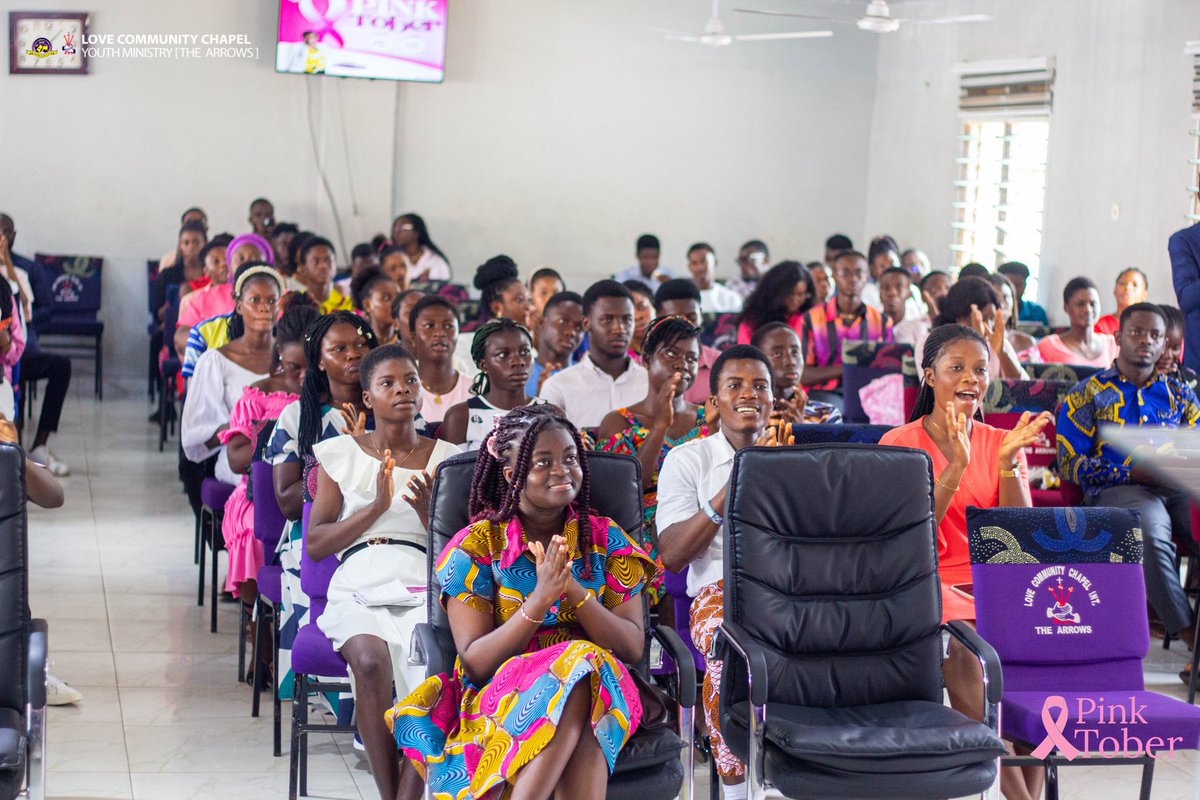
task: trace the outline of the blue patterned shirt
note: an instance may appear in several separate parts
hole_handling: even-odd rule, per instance
[[[1077,484],[1090,496],[1106,488],[1131,483],[1132,458],[1113,448],[1099,433],[1099,425],[1104,424],[1193,428],[1200,417],[1200,404],[1194,391],[1175,374],[1155,373],[1145,385],[1139,387],[1127,379],[1114,366],[1097,373],[1073,387],[1064,399],[1057,418],[1058,461],[1063,479]]]

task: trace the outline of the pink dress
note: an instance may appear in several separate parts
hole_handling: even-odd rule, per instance
[[[232,296],[232,282],[222,284],[212,284],[183,296],[181,302],[177,325],[181,327],[186,326],[189,330],[198,323],[215,316],[227,314],[234,310],[235,302]]]
[[[235,592],[238,583],[256,579],[258,570],[263,566],[262,550],[253,532],[253,506],[247,495],[248,476],[244,474],[226,504],[222,526],[223,536],[228,553],[226,591]],[[297,395],[283,392],[264,393],[253,385],[248,385],[231,411],[229,427],[218,434],[221,443],[226,444],[235,434],[243,434],[255,442],[264,421],[272,421],[278,418],[283,408],[297,399]],[[256,487],[256,491],[274,491],[272,486]]]
[[[1109,367],[1117,356],[1119,348],[1114,338],[1107,334],[1097,334],[1103,345],[1100,355],[1093,359],[1086,359],[1081,355],[1065,346],[1058,334],[1052,334],[1041,339],[1038,343],[1037,347],[1043,361],[1047,363],[1062,363],[1074,365],[1085,365],[1103,367]]]

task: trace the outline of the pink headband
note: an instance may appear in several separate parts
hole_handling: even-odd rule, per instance
[[[226,252],[227,261],[231,261],[234,253],[242,244],[251,244],[260,250],[262,256],[261,260],[269,264],[274,265],[274,254],[273,249],[268,241],[260,235],[255,233],[245,233],[234,238],[227,247]]]

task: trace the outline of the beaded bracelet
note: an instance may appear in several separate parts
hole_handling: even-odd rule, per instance
[[[957,486],[951,487],[941,482],[940,479],[935,478],[935,484],[953,493],[956,493],[959,487]]]
[[[525,610],[523,604],[519,606],[519,612],[522,617],[528,621],[532,623],[540,625],[541,623],[540,621],[528,615]]]

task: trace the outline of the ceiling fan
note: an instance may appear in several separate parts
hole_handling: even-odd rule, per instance
[[[719,0],[712,0],[712,13],[701,34],[687,34],[659,29],[650,29],[663,34],[669,40],[696,43],[717,47],[727,46],[736,41],[766,41],[790,39],[823,38],[832,36],[833,32],[828,30],[814,31],[801,31],[754,34],[727,34],[719,17],[718,8]]]
[[[790,17],[828,22],[855,24],[861,30],[879,33],[895,32],[903,22],[907,25],[920,24],[948,24],[991,21],[991,16],[984,14],[974,14],[939,17],[911,18],[899,18],[891,16],[887,0],[869,0],[866,11],[862,17],[857,18],[822,16],[779,11],[748,9],[735,9],[740,12],[763,15]]]

